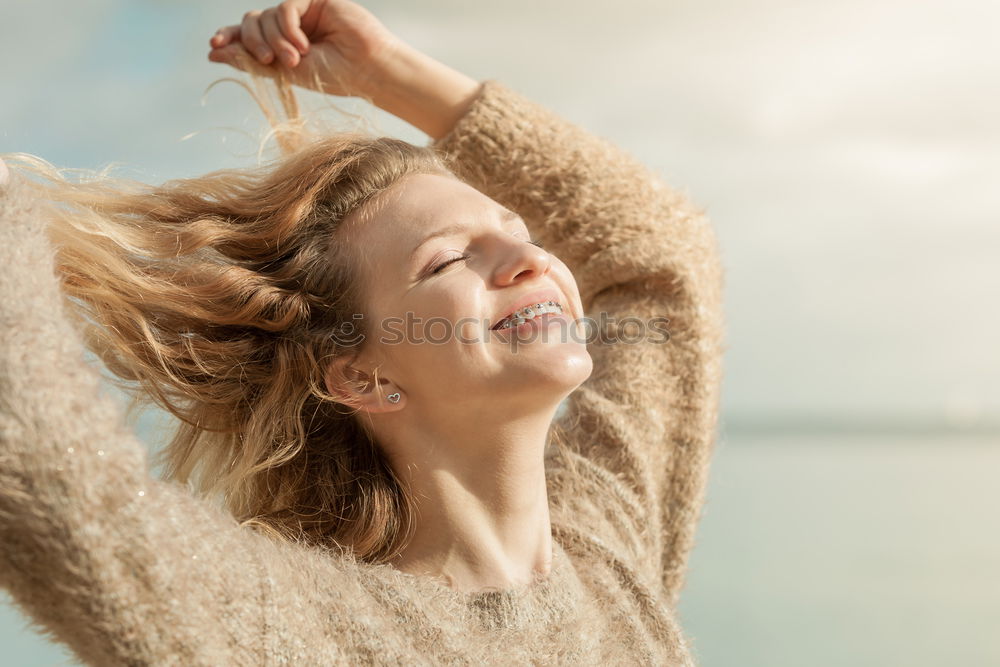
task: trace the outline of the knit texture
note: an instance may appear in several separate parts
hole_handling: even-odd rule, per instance
[[[699,515],[717,422],[722,350],[721,271],[715,236],[703,213],[628,154],[491,79],[450,134],[433,144],[459,176],[490,197],[521,214],[535,237],[574,271],[588,317],[668,318],[668,335],[631,343],[596,339],[588,345],[595,366],[591,378],[570,397],[562,421],[573,462],[557,455],[546,459],[553,542],[552,570],[529,585],[488,592],[458,592],[434,577],[408,574],[387,565],[371,565],[332,551],[275,541],[241,526],[227,512],[178,484],[155,479],[149,472],[146,450],[125,424],[122,406],[101,391],[99,371],[85,361],[81,336],[68,317],[44,223],[17,177],[0,195],[0,583],[39,630],[93,665],[352,664],[692,664],[691,652],[676,621],[675,608]],[[574,461],[583,475],[566,474]]]

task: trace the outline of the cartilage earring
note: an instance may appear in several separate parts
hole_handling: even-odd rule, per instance
[[[395,392],[387,396],[387,400],[391,403],[398,403],[401,397],[400,392]]]

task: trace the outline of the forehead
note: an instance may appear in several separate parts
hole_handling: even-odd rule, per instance
[[[393,231],[398,232],[409,231],[418,233],[432,225],[442,222],[442,217],[462,207],[488,206],[492,201],[474,188],[455,178],[433,174],[411,174],[402,178],[380,195],[376,213],[372,216],[393,223]]]

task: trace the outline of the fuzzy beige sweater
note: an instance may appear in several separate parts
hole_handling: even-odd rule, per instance
[[[690,664],[693,656],[676,620],[675,608],[700,510],[716,428],[723,345],[721,306],[722,276],[715,236],[703,213],[633,158],[492,79],[451,133],[433,144],[465,181],[523,216],[538,239],[574,271],[588,317],[668,317],[669,341],[658,335],[636,344],[593,340],[593,376],[570,397],[562,420],[583,478],[565,476],[566,461],[552,456],[547,471],[554,543],[551,573],[528,586],[488,592],[459,592],[434,579],[270,539],[238,525],[232,516],[180,485],[155,479],[149,472],[146,450],[126,425],[119,402],[100,392],[99,372],[85,361],[80,336],[65,314],[51,246],[32,201],[15,179],[0,198],[0,583],[40,630],[94,665],[391,664]]]

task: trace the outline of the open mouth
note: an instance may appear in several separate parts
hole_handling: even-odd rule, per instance
[[[532,319],[540,317],[546,314],[560,314],[564,311],[562,305],[555,301],[543,301],[523,307],[504,318],[490,329],[501,330],[518,326]]]

